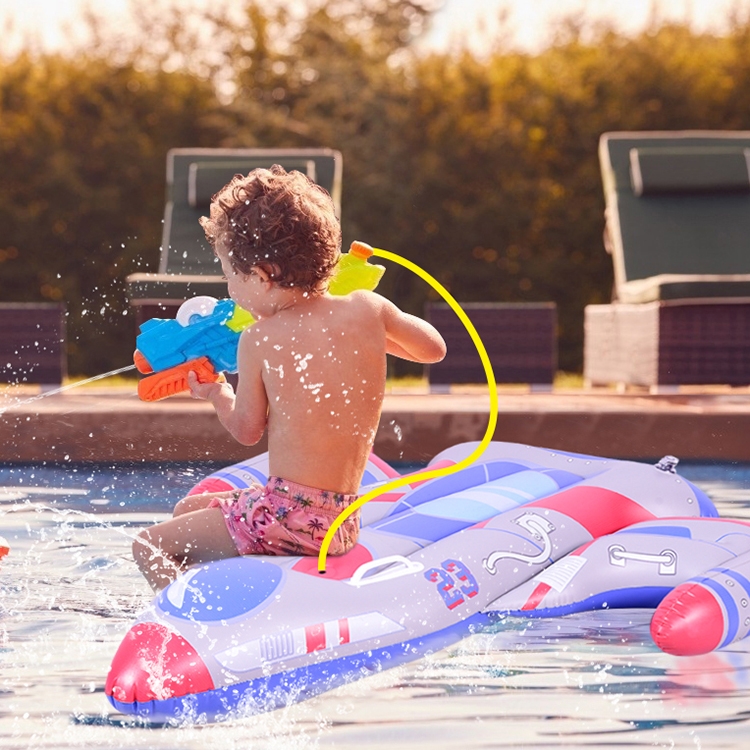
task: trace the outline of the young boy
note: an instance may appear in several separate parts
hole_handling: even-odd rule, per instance
[[[229,296],[258,320],[240,336],[237,392],[227,383],[199,383],[192,372],[189,380],[193,398],[211,401],[222,424],[242,444],[255,445],[268,428],[270,478],[268,484],[242,491],[188,496],[176,505],[173,518],[141,532],[133,544],[134,558],[153,589],[161,590],[189,565],[246,554],[317,555],[328,528],[341,511],[355,499],[379,422],[386,377],[386,353],[421,363],[441,361],[445,354],[445,341],[431,325],[402,311],[378,294],[361,290],[340,298],[327,294],[327,286],[340,254],[340,228],[329,194],[300,173],[276,167],[254,170],[246,177],[238,175],[213,198],[209,217],[200,220],[227,279]],[[356,512],[337,531],[328,553],[335,555],[347,552],[356,543],[360,520]]]

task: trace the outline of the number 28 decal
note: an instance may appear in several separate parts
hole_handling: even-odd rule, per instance
[[[465,598],[471,598],[477,595],[479,587],[475,578],[464,564],[454,559],[448,559],[440,563],[440,568],[435,567],[425,571],[424,575],[427,580],[437,584],[437,589],[448,609],[452,609],[464,602]]]

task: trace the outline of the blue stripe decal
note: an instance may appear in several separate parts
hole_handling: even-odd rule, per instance
[[[715,579],[701,576],[691,579],[692,582],[701,584],[715,593],[719,598],[723,604],[726,612],[727,620],[727,633],[719,648],[721,648],[733,641],[737,633],[739,625],[739,614],[734,600],[727,590],[720,584]]]
[[[267,478],[260,470],[246,466],[239,466],[215,472],[206,478],[218,478],[226,481],[238,489],[244,489],[250,486],[246,479],[242,475],[241,477],[239,472],[251,474],[254,478],[264,486],[267,482]]]
[[[386,647],[326,661],[229,686],[172,699],[125,703],[108,696],[109,701],[116,710],[156,723],[187,716],[194,722],[205,717],[209,721],[232,720],[287,706],[364,677],[420,658],[426,654],[438,651],[477,631],[493,621],[492,615],[477,612],[469,618],[436,632]],[[241,713],[232,715],[240,705]]]
[[[218,471],[212,474],[209,478],[217,478],[225,481],[238,489],[243,489],[249,486],[245,480],[232,472],[224,470],[226,471]]]
[[[436,478],[425,483],[406,495],[400,502],[412,507],[437,498],[456,493],[471,487],[486,483],[487,477],[484,466],[480,464],[463,469],[448,476]]]
[[[471,499],[450,497],[430,501],[419,506],[415,511],[418,515],[423,516],[466,521],[473,524],[484,520],[505,510],[507,508],[498,509],[486,503]]]
[[[750,580],[736,571],[729,568],[716,568],[715,571],[725,575],[733,579],[741,586],[750,597]]]
[[[601,592],[581,600],[564,605],[530,610],[511,610],[501,612],[515,617],[532,618],[541,618],[562,616],[587,611],[606,609],[633,608],[656,608],[665,596],[671,591],[673,587],[654,586],[619,589]]]
[[[692,538],[690,529],[685,527],[677,526],[651,526],[647,527],[632,527],[619,530],[617,533],[622,534],[628,533],[633,534],[645,534],[662,535],[674,537]]]
[[[401,501],[413,507],[425,502],[472,488],[500,478],[524,471],[529,471],[528,467],[510,462],[496,461],[483,464],[476,464],[445,477],[436,478],[427,482],[408,494]]]
[[[719,513],[713,503],[709,498],[706,493],[689,481],[682,479],[694,493],[698,502],[701,517],[718,517]]]
[[[365,470],[360,486],[366,486],[374,483],[378,481],[376,477],[368,470]]]
[[[554,469],[547,469],[540,473],[545,474],[553,479],[557,484],[560,489],[565,489],[564,488],[577,483],[583,480],[582,476],[564,470]]]

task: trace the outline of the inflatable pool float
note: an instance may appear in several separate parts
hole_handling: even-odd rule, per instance
[[[326,575],[319,575],[315,558],[283,557],[242,557],[194,567],[161,592],[127,633],[114,658],[104,690],[115,709],[155,721],[217,722],[283,706],[448,646],[497,618],[492,603],[582,546],[626,527],[663,518],[715,516],[716,510],[703,492],[668,469],[506,443],[491,443],[479,462],[454,474],[409,486],[365,506],[359,543],[346,555],[329,559]],[[264,456],[211,480],[235,482],[263,476],[266,469]],[[475,443],[465,443],[438,454],[429,466],[456,464],[473,450]],[[369,474],[382,482],[393,471],[375,458],[368,466]]]

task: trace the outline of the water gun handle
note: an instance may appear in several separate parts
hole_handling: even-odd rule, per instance
[[[201,357],[150,375],[138,382],[138,394],[140,399],[144,401],[156,401],[189,390],[187,375],[192,371],[196,373],[199,383],[226,382],[223,373],[216,371],[207,357]]]

